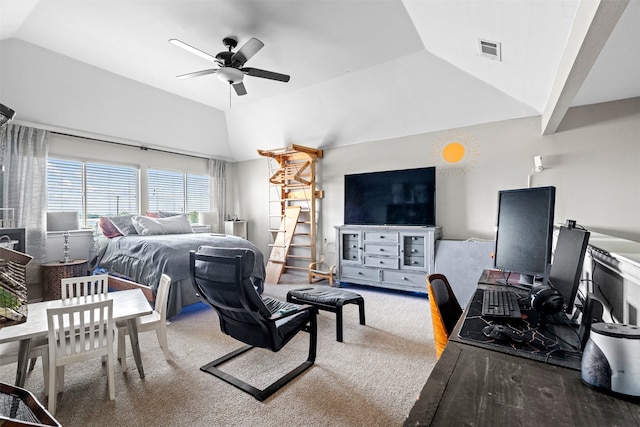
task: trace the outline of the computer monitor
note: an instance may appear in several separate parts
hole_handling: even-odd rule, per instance
[[[559,230],[550,271],[548,284],[554,288],[562,294],[564,301],[564,311],[569,314],[573,311],[575,300],[579,286],[586,251],[589,239],[590,231],[562,226]]]
[[[494,260],[496,268],[507,272],[520,273],[520,283],[532,285],[535,277],[544,277],[551,260],[553,237],[553,226],[555,203],[555,186],[541,187],[498,191],[498,208]]]

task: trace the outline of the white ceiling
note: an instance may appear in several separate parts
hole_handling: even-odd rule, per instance
[[[640,0],[631,0],[609,38],[609,31],[583,36],[589,49],[571,48],[571,37],[575,37],[580,0],[239,0],[137,0],[0,0],[0,39],[17,38],[74,59],[225,112],[231,153],[236,161],[255,157],[257,148],[277,148],[293,142],[316,147],[343,145],[527,116],[541,115],[547,110],[561,109],[553,91],[577,85],[573,92],[564,91],[570,106],[597,103],[640,96]],[[221,39],[228,35],[238,36],[240,46],[254,36],[266,45],[245,65],[292,75],[290,82],[284,83],[247,76],[244,80],[248,95],[238,98],[228,86],[213,75],[178,81],[174,76],[211,67],[215,65],[167,42],[174,37],[213,55],[225,49]],[[593,66],[585,78],[565,77],[560,71],[572,50],[587,58],[586,67]],[[478,38],[501,42],[503,61],[494,61],[479,55]],[[604,47],[600,50],[592,39],[599,36]],[[179,149],[189,151],[188,142],[182,141]],[[217,155],[214,146],[203,155]]]

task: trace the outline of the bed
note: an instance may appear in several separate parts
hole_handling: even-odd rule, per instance
[[[182,219],[158,218],[136,216],[102,217],[94,229],[94,239],[96,255],[91,264],[93,271],[97,273],[109,273],[111,286],[119,289],[141,285],[147,289],[147,297],[154,295],[162,273],[166,274],[173,278],[168,300],[167,316],[171,317],[180,313],[183,307],[199,301],[191,282],[189,268],[189,252],[203,246],[210,246],[230,248],[247,248],[253,250],[256,254],[253,272],[251,276],[255,285],[261,293],[265,275],[264,259],[260,250],[249,241],[239,237],[230,235],[192,232],[185,215]]]

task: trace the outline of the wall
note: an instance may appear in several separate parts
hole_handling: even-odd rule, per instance
[[[0,40],[0,100],[15,111],[18,120],[74,130],[74,134],[85,132],[142,145],[160,148],[175,146],[175,141],[183,141],[182,147],[190,146],[190,152],[203,153],[216,158],[231,158],[224,112],[177,96],[72,59],[18,39]]]
[[[335,244],[335,227],[343,222],[343,178],[345,174],[385,170],[412,168],[435,165],[439,171],[437,177],[437,224],[443,227],[443,237],[447,239],[493,238],[497,203],[497,192],[502,189],[526,187],[528,175],[533,167],[533,157],[541,154],[546,170],[532,176],[532,186],[553,185],[557,187],[555,220],[559,223],[571,218],[591,230],[633,240],[640,241],[640,223],[637,219],[640,205],[640,98],[571,109],[558,132],[553,135],[541,135],[540,117],[536,117],[491,123],[459,129],[454,132],[438,132],[327,149],[319,163],[319,187],[326,192],[320,210],[319,238]],[[268,254],[267,211],[268,167],[265,159],[237,163],[240,207],[249,221],[251,241]],[[458,169],[448,168],[437,149],[443,142],[460,138],[467,147],[465,158],[457,164]],[[323,241],[318,241],[318,247],[323,248]]]

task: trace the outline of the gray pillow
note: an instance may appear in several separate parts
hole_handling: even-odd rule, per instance
[[[132,222],[133,215],[122,215],[124,216],[108,217],[112,223],[118,230],[123,236],[135,234],[138,234]]]

